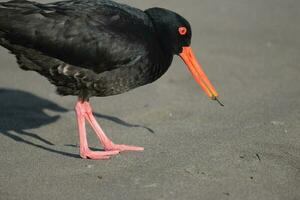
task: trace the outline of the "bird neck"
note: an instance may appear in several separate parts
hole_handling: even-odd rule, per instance
[[[161,49],[162,49],[164,54],[168,56],[172,55],[173,57],[175,51],[173,43],[174,38],[171,36],[174,35],[170,32],[169,25],[170,21],[169,18],[172,18],[174,14],[170,12],[167,10],[159,8],[152,8],[145,10],[145,12],[151,20],[155,30],[157,37],[158,40],[160,44]]]

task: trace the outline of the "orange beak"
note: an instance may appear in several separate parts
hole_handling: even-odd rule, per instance
[[[203,70],[201,66],[198,62],[193,52],[191,47],[183,47],[183,51],[184,52],[180,53],[180,56],[186,64],[189,70],[192,74],[195,80],[202,88],[207,95],[214,100],[217,100],[223,107],[223,104],[219,102],[217,98],[218,96],[218,94],[206,75]]]

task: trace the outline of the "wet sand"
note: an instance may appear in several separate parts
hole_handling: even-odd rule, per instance
[[[106,132],[115,142],[145,146],[145,151],[141,153],[123,153],[105,161],[82,160],[78,156],[76,124],[73,109],[76,98],[56,96],[52,85],[44,78],[33,72],[25,72],[18,68],[14,56],[10,55],[4,48],[0,49],[0,200],[72,199],[131,200],[180,200],[189,199],[214,200],[218,199],[245,200],[300,200],[300,61],[300,39],[299,12],[300,2],[292,0],[252,0],[224,0],[148,1],[121,1],[143,9],[155,6],[168,8],[179,12],[191,22],[193,29],[193,47],[206,72],[220,93],[220,98],[225,104],[224,108],[209,100],[195,82],[180,59],[175,58],[170,70],[158,82],[118,96],[103,98],[95,98],[91,101],[98,120]],[[92,147],[101,148],[89,128],[89,140]]]

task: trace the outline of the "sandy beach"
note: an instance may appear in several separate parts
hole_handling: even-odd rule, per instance
[[[61,97],[56,94],[54,88],[45,78],[34,72],[27,72],[20,69],[16,63],[16,59],[5,48],[0,47],[0,200],[51,200],[55,199],[90,200],[235,200],[300,200],[300,25],[300,1],[290,0],[200,0],[172,1],[121,0],[119,1],[144,10],[151,7],[164,7],[178,12],[190,21],[193,29],[192,46],[208,76],[214,84],[225,107],[220,107],[216,102],[209,100],[193,79],[180,59],[176,56],[168,72],[160,79],[154,83],[118,96],[102,98],[95,98],[91,100],[97,119],[105,131],[115,142],[143,146],[146,151],[139,153],[125,152],[106,161],[83,160],[78,155],[78,138],[74,113],[75,97]],[[102,149],[94,134],[88,129],[90,146],[96,149]]]

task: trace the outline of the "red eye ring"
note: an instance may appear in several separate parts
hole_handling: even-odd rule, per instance
[[[179,34],[182,35],[186,35],[187,33],[187,28],[182,26],[183,27],[179,27],[178,30]]]

